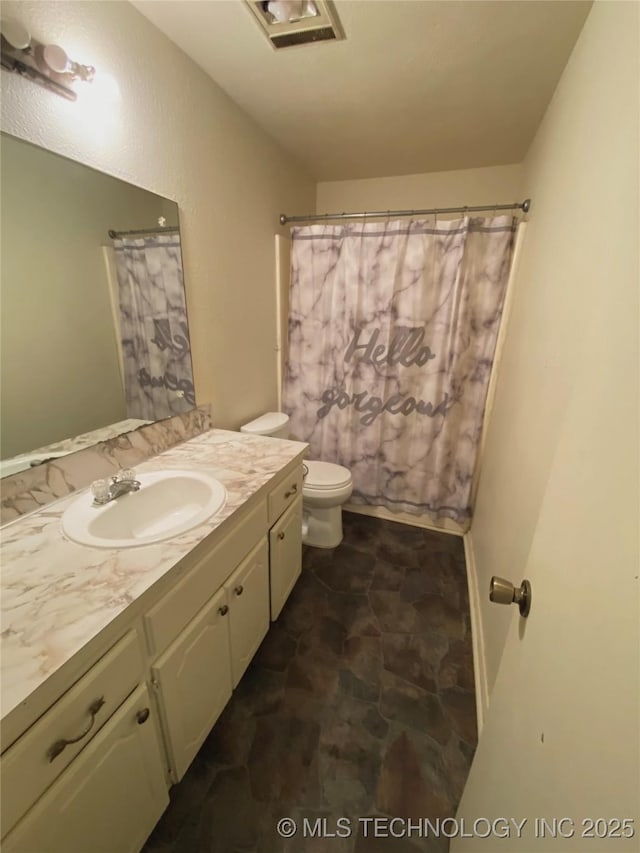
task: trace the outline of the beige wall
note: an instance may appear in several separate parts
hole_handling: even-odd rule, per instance
[[[480,593],[479,600],[489,688],[493,687],[509,625],[518,616],[514,609],[489,604],[487,594],[491,574],[502,575],[518,583],[526,566],[542,506],[549,512],[545,490],[566,424],[569,403],[576,388],[588,383],[601,363],[610,365],[612,350],[619,354],[623,369],[608,368],[609,387],[596,391],[581,412],[587,423],[595,410],[611,407],[608,441],[616,451],[609,463],[619,465],[617,489],[593,495],[593,518],[585,537],[610,537],[610,560],[600,567],[613,584],[634,569],[633,548],[637,542],[638,264],[638,6],[633,3],[596,3],[587,21],[524,164],[523,192],[534,199],[515,284],[513,302],[480,477],[476,511],[470,535]],[[572,500],[570,489],[554,508],[566,522],[567,535],[577,535],[572,529]],[[562,588],[591,583],[581,572],[562,580]],[[597,615],[614,626],[616,612]],[[583,622],[587,631],[593,615],[585,613]]]
[[[316,212],[320,213],[353,212],[394,209],[421,209],[425,208],[503,203],[521,200],[522,180],[522,167],[518,165],[501,166],[400,176],[319,183],[317,187]]]
[[[161,214],[176,222],[177,210],[160,197],[5,134],[1,141],[2,216],[1,293],[2,297],[0,371],[1,458],[7,458],[126,418],[126,409],[118,356],[118,348],[101,245],[110,243],[106,232],[111,228],[153,227]]]
[[[95,65],[99,74],[93,84],[81,87],[82,97],[74,104],[14,75],[2,73],[2,129],[177,201],[180,208],[187,301],[192,341],[197,401],[212,402],[214,423],[230,428],[276,405],[274,239],[280,212],[313,209],[315,183],[190,60],[127,2],[4,2],[2,14],[18,16],[38,39],[61,44],[74,59]]]

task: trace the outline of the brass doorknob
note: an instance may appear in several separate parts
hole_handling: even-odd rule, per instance
[[[520,613],[523,617],[527,617],[530,611],[531,605],[531,583],[527,580],[523,580],[520,586],[516,587],[510,581],[493,575],[491,579],[489,597],[492,602],[502,604],[509,604],[514,603],[518,605]]]

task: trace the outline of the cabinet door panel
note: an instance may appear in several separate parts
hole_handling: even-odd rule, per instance
[[[237,686],[249,663],[267,632],[269,625],[269,555],[267,542],[264,538],[241,563],[225,585],[230,609],[230,633],[233,686]]]
[[[271,619],[276,620],[301,572],[302,558],[302,500],[300,496],[280,518],[271,529],[269,536],[270,562]]]
[[[136,715],[152,707],[146,686],[141,686],[132,695],[5,839],[1,845],[4,853],[138,853],[168,803],[168,794],[165,780],[164,763],[154,718],[149,714],[141,725]]]
[[[152,669],[161,709],[161,717],[169,748],[174,782],[180,780],[231,696],[232,688],[228,627],[229,615],[224,612],[227,608],[225,591],[221,590],[202,609],[190,625],[158,660]]]

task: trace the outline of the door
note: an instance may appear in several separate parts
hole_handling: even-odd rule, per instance
[[[151,668],[160,706],[162,722],[169,748],[173,780],[179,782],[231,696],[232,690],[228,622],[228,609],[225,591],[221,589],[202,609],[196,617]]]
[[[138,688],[3,841],[2,848],[7,853],[117,853],[136,853],[142,846],[169,802],[164,770],[164,761],[147,688],[143,686]]]
[[[267,542],[264,538],[240,564],[225,585],[229,607],[229,621],[233,686],[236,687],[267,632],[269,625],[269,555]]]
[[[458,813],[471,837],[463,838],[461,827],[451,845],[451,851],[550,851],[596,853],[640,850],[639,729],[638,683],[640,670],[638,624],[638,504],[637,385],[631,381],[625,393],[611,393],[611,379],[637,370],[631,335],[621,335],[614,345],[602,346],[570,397],[527,564],[513,567],[512,582],[527,577],[533,586],[530,617],[521,620],[515,607],[489,709]],[[519,839],[512,824],[510,837],[498,842],[494,830],[482,840],[488,826],[482,822],[473,833],[473,820],[500,818],[527,819]]]
[[[271,614],[272,621],[277,619],[294,585],[301,573],[302,559],[302,497],[300,496],[294,502],[282,515],[270,530],[269,537],[270,565]]]

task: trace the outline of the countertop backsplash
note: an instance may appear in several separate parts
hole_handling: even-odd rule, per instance
[[[205,404],[190,411],[137,429],[99,443],[93,446],[4,478],[1,483],[2,498],[0,516],[0,524],[5,524],[85,487],[96,479],[109,477],[122,468],[134,467],[149,458],[189,439],[208,431],[211,427],[210,405]]]

